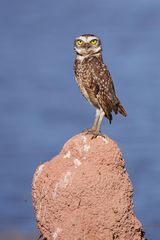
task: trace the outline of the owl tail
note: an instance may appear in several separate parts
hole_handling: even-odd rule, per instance
[[[122,103],[119,103],[118,110],[119,113],[126,117],[127,115],[127,113],[124,108],[121,104]]]

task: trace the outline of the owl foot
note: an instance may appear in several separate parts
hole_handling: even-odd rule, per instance
[[[102,138],[106,138],[105,134],[104,136],[100,131],[95,131],[91,133],[92,135],[91,139],[93,139],[99,136],[104,137]]]
[[[91,139],[93,139],[97,137],[98,136],[106,137],[104,136],[106,135],[101,134],[101,132],[95,129],[89,128],[82,131],[86,134],[91,134],[92,135]]]
[[[82,131],[83,132],[86,134],[90,134],[94,131],[96,131],[91,128],[87,128]]]

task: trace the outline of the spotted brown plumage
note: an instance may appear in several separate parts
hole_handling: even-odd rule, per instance
[[[75,50],[77,54],[76,57],[74,67],[76,80],[81,92],[86,99],[96,108],[96,118],[92,127],[89,131],[98,136],[100,130],[100,126],[104,116],[108,118],[110,124],[112,120],[112,110],[115,114],[120,113],[124,116],[128,115],[127,114],[116,94],[113,82],[109,71],[106,65],[103,63],[101,42],[97,36],[86,34],[88,35],[83,35],[75,39]]]

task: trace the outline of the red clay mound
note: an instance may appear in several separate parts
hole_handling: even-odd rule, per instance
[[[49,161],[39,166],[35,173],[33,181],[33,203],[35,210],[38,227],[44,238],[48,240],[135,240],[140,240],[144,239],[141,225],[135,216],[133,212],[132,195],[133,191],[131,182],[130,182],[120,150],[115,142],[108,138],[98,137],[92,140],[90,135],[80,134],[70,139],[64,146],[60,154]]]

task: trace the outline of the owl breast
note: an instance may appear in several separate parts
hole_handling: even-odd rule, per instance
[[[75,73],[75,78],[78,85],[82,94],[90,104],[94,105],[97,108],[99,108],[98,102],[96,98],[95,91],[96,91],[94,81],[92,77],[92,71],[91,67],[89,63],[89,59],[84,59],[83,61],[77,60],[76,59],[74,67]]]

